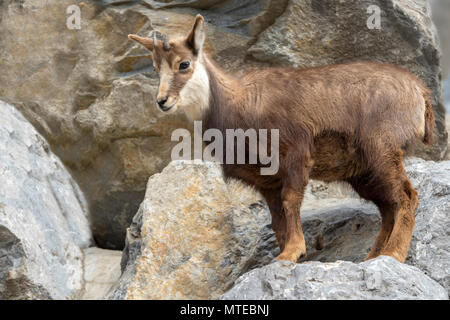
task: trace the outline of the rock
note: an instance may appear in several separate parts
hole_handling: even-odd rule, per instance
[[[261,268],[250,271],[238,279],[234,287],[219,298],[223,300],[312,300],[400,300],[412,299],[419,300],[448,300],[447,291],[435,281],[424,274],[417,268],[403,264],[393,258],[385,256],[379,257],[359,264],[343,261],[339,261],[331,263],[307,262],[300,264],[296,264],[289,262],[276,262]]]
[[[72,30],[66,27],[67,9],[74,1],[25,0],[21,1],[2,1],[0,6],[2,35],[0,39],[0,67],[5,71],[0,74],[0,94],[14,104],[51,144],[53,150],[71,170],[88,198],[95,239],[100,246],[108,248],[122,248],[125,231],[144,196],[146,181],[150,175],[161,170],[168,162],[167,150],[171,149],[170,133],[173,129],[182,127],[185,120],[180,114],[162,119],[155,108],[154,93],[157,83],[155,71],[147,69],[151,66],[150,53],[132,50],[135,46],[127,38],[127,34],[135,32],[148,32],[152,29],[149,18],[138,10],[132,8],[124,9],[117,2],[101,3],[94,1],[77,2],[81,12],[81,30]]]
[[[270,264],[279,251],[270,223],[270,214],[266,205],[261,198],[232,180],[229,187],[223,180],[217,165],[213,164],[182,162],[173,162],[159,174],[152,177],[148,182],[146,197],[127,234],[127,243],[122,260],[122,275],[118,285],[107,297],[113,299],[185,299],[196,298],[203,299],[216,298],[239,276],[252,269]],[[356,263],[363,261],[370,249],[380,228],[380,218],[378,210],[373,204],[363,201],[345,184],[311,181],[308,186],[301,212],[302,223],[307,246],[307,257],[300,262],[311,261],[330,262],[345,260]],[[408,174],[419,193],[419,204],[416,214],[416,224],[407,263],[416,267],[448,289],[449,285],[449,253],[448,249],[449,209],[449,161],[437,163],[414,158],[406,161]],[[215,252],[214,261],[209,258],[211,251]]]
[[[219,4],[223,0],[187,0],[189,1],[183,0],[169,0],[167,1],[143,0],[143,2],[153,9],[167,8],[182,7],[191,7],[201,9],[208,9],[213,6]]]
[[[307,248],[307,257],[301,261],[311,261],[332,262],[338,260],[345,260],[355,262],[363,261],[374,241],[380,227],[380,217],[377,209],[373,204],[363,201],[346,187],[335,184],[328,184],[316,181],[310,181],[301,212],[302,222]],[[439,162],[427,161],[416,158],[412,158],[405,161],[407,173],[413,186],[418,191],[419,202],[415,217],[415,226],[406,263],[416,267],[438,282],[450,292],[450,251],[448,247],[450,224],[450,161]],[[260,247],[259,252],[261,263],[254,266],[262,266],[268,262],[263,257],[271,257],[278,252],[275,238],[268,228],[264,235],[266,239],[264,245]]]
[[[252,257],[256,249],[260,234],[268,218],[260,212],[266,209],[259,205],[250,205],[258,199],[255,193],[237,183],[226,184],[223,179],[221,170],[218,165],[211,163],[198,163],[173,161],[162,172],[151,177],[148,182],[146,196],[127,234],[127,243],[122,263],[124,272],[116,288],[107,298],[112,299],[215,299],[227,290],[237,277],[247,270],[247,265],[252,263]]]
[[[443,74],[443,78],[450,76],[450,34],[445,30],[449,30],[450,26],[450,2],[443,0],[431,0],[430,5],[432,9],[432,13],[433,21],[437,27],[440,39],[440,43],[442,54],[441,62]]]
[[[154,88],[142,76],[142,80],[120,79],[113,81],[110,94],[101,101],[93,103],[89,108],[77,112],[74,119],[76,124],[86,131],[91,133],[94,140],[105,146],[104,155],[92,161],[82,174],[81,182],[85,187],[86,193],[92,195],[90,220],[95,238],[99,246],[109,248],[121,248],[125,237],[125,231],[131,222],[132,217],[136,212],[144,196],[146,181],[151,174],[161,171],[170,157],[170,152],[175,143],[170,140],[171,131],[176,128],[187,127],[180,114],[165,118],[161,122],[161,117],[153,107]],[[111,186],[110,190],[104,186]]]
[[[374,242],[380,226],[380,218],[378,210],[373,204],[361,201],[356,194],[343,184],[327,183],[311,180],[305,193],[305,199],[302,205],[301,218],[307,249],[307,256],[299,261],[309,261],[333,262],[337,260],[344,260],[356,262],[363,261]],[[261,214],[266,218],[266,227],[262,230],[253,263],[249,265],[249,269],[263,266],[269,263],[278,255],[279,251],[274,234],[270,226],[270,213],[265,203],[261,202],[265,209]]]
[[[431,12],[428,2],[424,0],[413,0],[409,1],[399,0],[365,0],[356,2],[333,0],[324,2],[316,1],[290,0],[282,15],[270,26],[261,33],[256,42],[248,51],[256,59],[273,63],[303,67],[318,66],[357,60],[374,60],[393,63],[404,67],[418,76],[432,89],[437,126],[437,141],[432,148],[421,147],[415,152],[421,156],[437,160],[442,158],[447,147],[447,136],[445,128],[445,111],[441,103],[441,79],[439,42],[437,32],[431,20]],[[381,17],[380,29],[369,29],[367,23],[373,12],[368,13],[368,8],[375,5],[380,9]]]
[[[448,132],[450,132],[450,114],[447,114],[446,117],[446,127]],[[450,160],[450,141],[449,139],[448,146],[446,156],[445,155],[444,160]],[[448,103],[448,107],[450,110],[450,99]],[[450,83],[450,77],[449,79],[449,85]],[[450,90],[450,84],[449,86],[449,92]]]
[[[218,166],[210,163],[177,162],[172,163],[159,174],[151,177],[148,183],[146,197],[127,234],[127,243],[122,260],[122,275],[118,284],[107,297],[111,299],[214,299],[229,286],[239,276],[252,269],[270,264],[279,251],[270,223],[270,214],[266,205],[259,196],[231,179],[231,186],[224,183]],[[332,262],[339,260],[362,262],[370,249],[380,228],[380,215],[375,206],[358,198],[348,185],[311,181],[308,186],[301,212],[308,254],[302,262],[309,261]],[[416,213],[416,224],[407,263],[415,266],[448,289],[449,252],[447,246],[449,240],[447,232],[448,228],[449,181],[448,162],[437,163],[418,159],[411,159],[406,161],[408,174],[419,193],[419,206]],[[210,258],[214,250],[214,259]]]
[[[84,250],[84,280],[85,286],[82,294],[80,298],[84,300],[96,300],[103,299],[109,291],[117,282],[121,274],[120,262],[122,255],[122,251],[108,250],[92,247]]]
[[[156,110],[154,96],[159,81],[152,67],[151,54],[126,38],[129,33],[147,35],[155,28],[174,37],[185,33],[199,10],[207,20],[207,41],[204,47],[225,69],[238,72],[253,67],[288,64],[306,66],[360,59],[376,59],[400,64],[422,77],[433,88],[436,105],[439,100],[439,72],[434,30],[429,19],[428,6],[422,1],[360,1],[357,6],[334,0],[322,5],[310,1],[266,0],[219,1],[215,0],[166,1],[90,0],[76,2],[81,11],[81,29],[70,29],[65,25],[69,16],[66,9],[75,2],[70,0],[51,1],[43,0],[3,0],[0,5],[0,96],[13,103],[47,140],[55,153],[71,171],[88,199],[94,236],[99,247],[113,249],[123,249],[125,232],[144,197],[148,177],[161,171],[170,161],[170,150],[174,143],[170,141],[170,134],[176,128],[190,127],[181,113],[164,116]],[[367,30],[364,23],[367,19],[366,6],[379,3],[383,11],[382,30]],[[429,157],[438,158],[446,147],[441,109],[437,109],[439,145],[429,151]]]
[[[0,101],[0,169],[2,180],[0,187],[0,299],[66,299],[76,296],[83,286],[82,249],[92,244],[92,238],[87,219],[87,204],[78,186],[59,159],[51,151],[46,141],[18,111],[12,106]]]
[[[450,251],[449,247],[450,239],[450,161],[439,162],[425,161],[418,159],[412,159],[407,167],[407,173],[413,185],[419,191],[419,203],[415,217],[416,221],[409,252],[406,263],[416,266],[432,278],[437,281],[450,292]]]

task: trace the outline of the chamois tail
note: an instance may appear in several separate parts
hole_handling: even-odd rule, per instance
[[[425,103],[425,111],[424,115],[425,119],[425,128],[424,133],[423,142],[428,145],[433,145],[434,135],[435,119],[434,114],[433,107],[431,103],[429,95],[427,94],[428,95],[424,95]]]

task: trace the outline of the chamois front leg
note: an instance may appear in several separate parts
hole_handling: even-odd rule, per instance
[[[286,223],[283,214],[282,202],[281,197],[281,188],[275,188],[273,189],[259,189],[260,192],[264,198],[269,208],[272,217],[272,221],[271,225],[276,237],[280,250],[280,252],[283,251],[285,241],[286,229]]]
[[[284,237],[285,241],[283,250],[276,259],[279,260],[286,260],[294,262],[298,262],[298,259],[306,255],[306,246],[301,224],[300,215],[300,209],[303,199],[304,191],[309,179],[308,169],[304,161],[298,161],[302,164],[296,167],[294,171],[288,172],[283,182],[283,186],[281,196],[282,200],[283,216],[286,224],[285,231],[286,233]]]

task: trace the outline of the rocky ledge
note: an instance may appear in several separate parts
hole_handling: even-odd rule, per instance
[[[10,105],[0,101],[0,174],[1,178],[0,189],[0,299],[61,299],[75,297],[83,288],[83,249],[92,244],[92,237],[87,217],[87,204],[77,184],[61,162],[51,151],[46,141],[20,113]]]
[[[407,162],[407,172],[419,194],[419,206],[416,212],[416,225],[406,266],[386,257],[362,263],[378,232],[380,220],[378,211],[374,205],[360,200],[348,186],[310,181],[301,214],[309,254],[305,260],[317,261],[313,263],[297,264],[271,263],[279,251],[270,225],[270,213],[259,195],[235,181],[224,182],[218,165],[212,163],[192,162],[172,162],[159,174],[152,176],[148,181],[146,197],[128,230],[125,250],[122,260],[123,275],[107,298],[113,299],[214,299],[219,297],[245,299],[273,298],[312,299],[317,298],[348,299],[446,299],[449,286],[449,263],[448,238],[450,205],[450,162],[435,162],[412,159]],[[265,288],[254,292],[252,286]]]
[[[313,300],[378,299],[400,300],[413,299],[423,300],[448,299],[447,291],[435,281],[427,276],[417,268],[401,263],[393,258],[385,256],[380,257],[361,263],[355,263],[344,261],[339,261],[331,263],[309,262],[298,264],[287,262],[276,262],[261,268],[249,272],[238,279],[234,287],[222,296],[222,300],[241,300],[245,299],[258,300],[278,299]]]

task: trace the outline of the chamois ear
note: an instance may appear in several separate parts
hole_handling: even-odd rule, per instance
[[[193,50],[194,54],[198,54],[202,49],[205,38],[205,33],[204,18],[199,13],[196,17],[193,27],[187,38],[187,43],[189,47]]]
[[[135,41],[139,43],[149,50],[152,51],[153,51],[154,47],[154,43],[153,39],[142,37],[139,36],[134,34],[130,34],[129,36],[128,34],[128,38]]]

